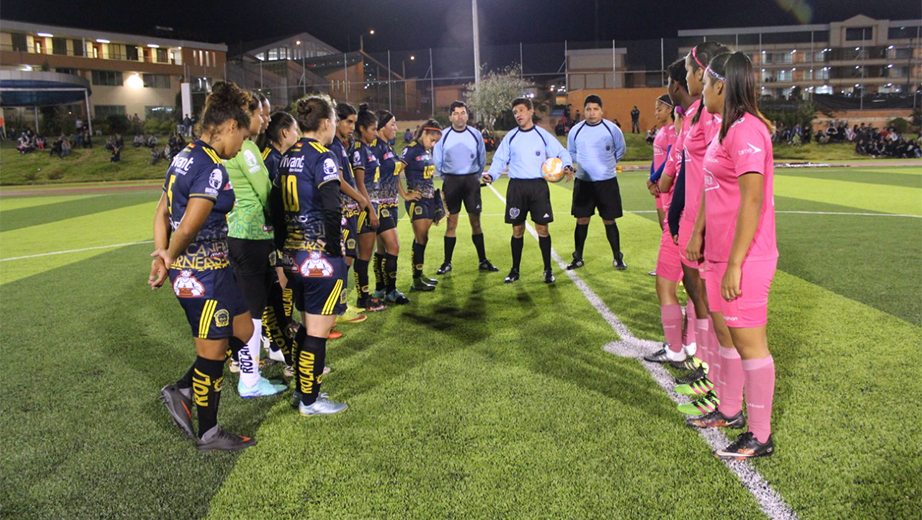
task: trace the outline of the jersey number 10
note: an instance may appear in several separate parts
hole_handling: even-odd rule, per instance
[[[286,175],[283,190],[283,198],[284,210],[287,212],[299,212],[299,204],[297,188],[297,178],[292,175]]]

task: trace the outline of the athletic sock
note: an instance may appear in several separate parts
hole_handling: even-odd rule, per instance
[[[664,335],[664,337],[670,351],[677,353],[682,351],[682,308],[677,304],[661,305],[661,318]]]
[[[219,405],[221,385],[223,378],[224,361],[212,360],[198,356],[193,367],[192,383],[193,397],[197,410],[200,437],[217,424],[217,413]]]
[[[520,267],[521,260],[524,242],[524,237],[512,237],[511,240],[512,265],[512,269],[518,271]]]
[[[383,269],[386,276],[385,282],[386,286],[386,292],[390,293],[396,289],[398,262],[398,256],[386,253],[384,258]]]
[[[457,238],[455,237],[444,236],[444,247],[445,257],[444,263],[451,263],[453,255],[453,251],[457,240]]]
[[[613,223],[609,225],[605,225],[605,230],[614,258],[620,253],[620,234],[616,223]]]
[[[384,254],[376,253],[374,255],[374,272],[376,281],[375,290],[379,291],[384,289],[386,284],[386,277],[384,265],[385,258]]]
[[[689,347],[696,344],[696,335],[694,321],[696,318],[693,301],[689,298],[687,301],[685,308],[685,329],[683,345]],[[691,352],[687,352],[688,355],[695,355],[695,348],[691,348]]]
[[[715,385],[715,392],[720,399],[722,397],[721,390],[718,383],[719,383],[723,369],[722,360],[720,350],[721,345],[716,333],[716,328],[714,324],[713,319],[708,317],[707,343],[711,362],[708,377]]]
[[[700,359],[710,366],[713,361],[711,357],[710,347],[707,340],[709,335],[709,319],[701,319],[695,318],[694,321],[696,329],[695,332],[697,340],[697,349]]]
[[[248,387],[254,387],[260,381],[259,363],[261,340],[261,334],[262,324],[261,320],[253,319],[254,332],[252,336],[240,350],[239,355],[240,370],[239,379],[240,383]]]
[[[574,237],[576,258],[583,259],[583,254],[584,246],[588,233],[589,224],[577,224],[574,231]]]
[[[542,255],[544,266],[544,270],[547,270],[551,269],[551,238],[548,234],[548,236],[539,236],[539,244]]]
[[[285,307],[284,291],[280,284],[277,282],[272,284],[268,293],[267,304],[263,314],[262,321],[265,328],[272,343],[278,346],[284,357],[286,365],[291,366],[292,360],[292,347],[293,339],[289,331],[290,318]]]
[[[229,349],[231,353],[231,356],[234,361],[239,363],[239,351],[245,346],[245,342],[242,341],[235,337],[231,336],[229,339]]]
[[[719,409],[726,417],[731,417],[742,411],[744,376],[742,365],[742,361],[738,352],[735,348],[726,348],[722,346],[719,349],[721,359],[718,385],[720,402]]]
[[[413,278],[419,278],[422,274],[424,264],[425,244],[420,244],[414,241],[412,245],[413,253]]]
[[[368,273],[369,261],[356,258],[355,264],[356,289],[360,298],[367,295],[369,291],[369,277]]]
[[[306,335],[300,349],[297,366],[297,387],[301,394],[301,404],[310,405],[315,402],[319,393],[325,361],[326,347],[327,338],[322,338]]]
[[[488,258],[486,258],[483,232],[478,234],[472,234],[472,240],[475,246],[478,256],[479,262],[483,262]]]
[[[742,360],[741,364],[744,372],[746,399],[749,431],[753,433],[759,442],[766,442],[771,434],[771,418],[775,381],[775,366],[772,356],[759,359]]]

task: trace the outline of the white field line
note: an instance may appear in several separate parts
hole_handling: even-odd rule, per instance
[[[673,378],[662,365],[643,362],[641,358],[646,354],[653,352],[661,347],[661,343],[640,339],[633,335],[630,331],[605,304],[599,296],[573,271],[566,270],[566,263],[552,248],[552,256],[559,266],[569,277],[590,303],[619,336],[622,340],[606,344],[603,349],[608,352],[619,356],[637,359],[669,397],[677,403],[685,401],[672,390],[675,385]],[[725,465],[732,471],[755,498],[766,515],[773,520],[797,520],[797,516],[786,502],[752,466],[744,461],[735,462],[725,461]],[[721,449],[727,446],[730,442],[724,434],[716,429],[699,429],[699,433],[713,450]],[[505,204],[505,198],[490,184],[491,191]],[[527,224],[528,231],[537,240],[538,236],[531,224]]]
[[[31,255],[7,258],[0,259],[0,262],[28,259],[47,256],[66,254],[74,253],[93,250],[108,249],[134,245],[152,243],[152,240],[128,243],[107,245],[61,251],[50,252]]]
[[[888,217],[909,218],[922,219],[922,215],[902,214],[871,213],[851,212],[830,212],[808,211],[776,210],[775,214],[790,214],[813,215],[848,216]],[[657,210],[624,210],[625,213],[644,214],[656,214]],[[506,216],[503,214],[483,213],[480,215],[493,217],[498,216]],[[466,217],[466,213],[462,213],[461,216]]]

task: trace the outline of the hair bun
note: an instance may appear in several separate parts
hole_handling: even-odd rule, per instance
[[[363,103],[359,105],[359,111],[361,111],[365,112],[369,111],[369,107],[367,103]]]

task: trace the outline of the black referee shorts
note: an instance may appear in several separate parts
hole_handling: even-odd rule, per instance
[[[505,222],[509,224],[522,224],[530,211],[531,219],[536,224],[545,225],[553,221],[553,213],[547,181],[542,178],[537,179],[510,179],[507,187],[506,198],[506,207]]]
[[[443,178],[442,190],[444,194],[446,204],[449,214],[456,214],[460,213],[462,201],[467,212],[478,214],[482,212],[482,203],[480,189],[480,175],[476,173],[463,175],[445,174]]]
[[[571,213],[575,218],[587,218],[593,216],[597,207],[601,218],[607,220],[614,220],[623,216],[622,203],[618,180],[615,176],[614,178],[602,181],[587,181],[579,179],[575,179],[574,183]]]

